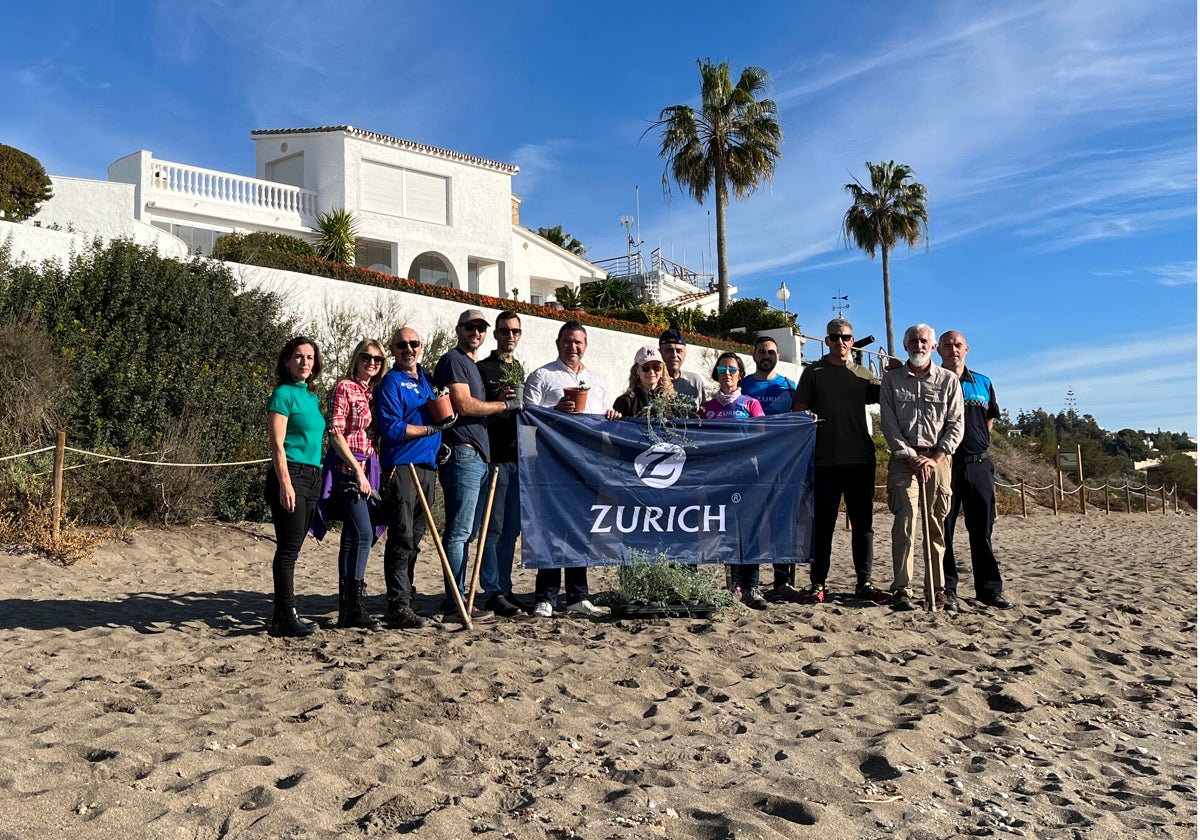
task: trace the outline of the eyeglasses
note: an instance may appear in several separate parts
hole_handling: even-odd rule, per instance
[[[384,356],[375,355],[364,352],[359,354],[359,361],[368,364],[383,365],[386,360]]]
[[[736,374],[741,372],[737,366],[716,366],[715,369],[718,375],[727,374]]]
[[[497,327],[495,331],[497,335],[506,335],[519,336],[523,332],[521,328],[501,328]]]
[[[662,365],[655,363],[648,363],[640,366],[640,371],[644,373],[655,372],[662,372]]]
[[[830,334],[826,338],[832,342],[846,342],[848,343],[853,341],[853,336],[850,334]]]
[[[414,340],[406,341],[402,340],[394,342],[392,345],[392,349],[399,351],[408,348],[415,351],[422,346],[422,342],[418,340]]]
[[[465,331],[475,333],[486,333],[487,329],[486,325],[475,323],[467,323],[469,324],[461,325]]]

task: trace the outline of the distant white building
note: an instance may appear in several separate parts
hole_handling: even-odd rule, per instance
[[[216,238],[230,232],[268,231],[315,239],[319,214],[341,207],[353,213],[358,222],[357,266],[491,296],[545,303],[553,299],[555,289],[606,277],[603,269],[551,243],[519,224],[519,199],[511,192],[516,166],[346,126],[299,129],[275,129],[250,132],[256,148],[254,178],[156,158],[151,151],[137,151],[118,160],[108,168],[108,182],[52,177],[55,195],[32,221],[37,225],[66,228],[104,236],[133,236],[141,241],[162,241],[150,227],[173,235],[188,252],[209,253]]]

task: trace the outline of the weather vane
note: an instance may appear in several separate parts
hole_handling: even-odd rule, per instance
[[[844,311],[850,308],[849,295],[840,295],[840,286],[839,288],[839,294],[833,297],[834,304],[832,308],[833,311],[838,313],[838,317],[844,316]],[[839,303],[839,301],[844,301],[844,303]]]

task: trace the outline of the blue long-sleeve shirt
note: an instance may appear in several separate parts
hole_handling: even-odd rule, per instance
[[[405,439],[408,424],[428,426],[432,422],[424,405],[435,397],[435,392],[423,369],[419,365],[415,376],[396,369],[389,371],[374,392],[374,419],[380,434],[380,463],[385,476],[394,466],[411,463],[432,468],[436,467],[437,454],[441,443],[441,433],[409,440]]]

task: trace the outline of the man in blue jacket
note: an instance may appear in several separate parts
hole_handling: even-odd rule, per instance
[[[387,524],[384,564],[387,605],[385,624],[392,629],[415,629],[425,626],[425,620],[411,608],[413,574],[421,540],[428,524],[408,465],[415,466],[418,481],[426,499],[432,499],[443,426],[433,424],[424,405],[436,396],[433,387],[420,364],[424,349],[421,338],[415,330],[406,327],[396,330],[388,346],[396,361],[374,393],[374,421],[380,435],[379,447]]]

